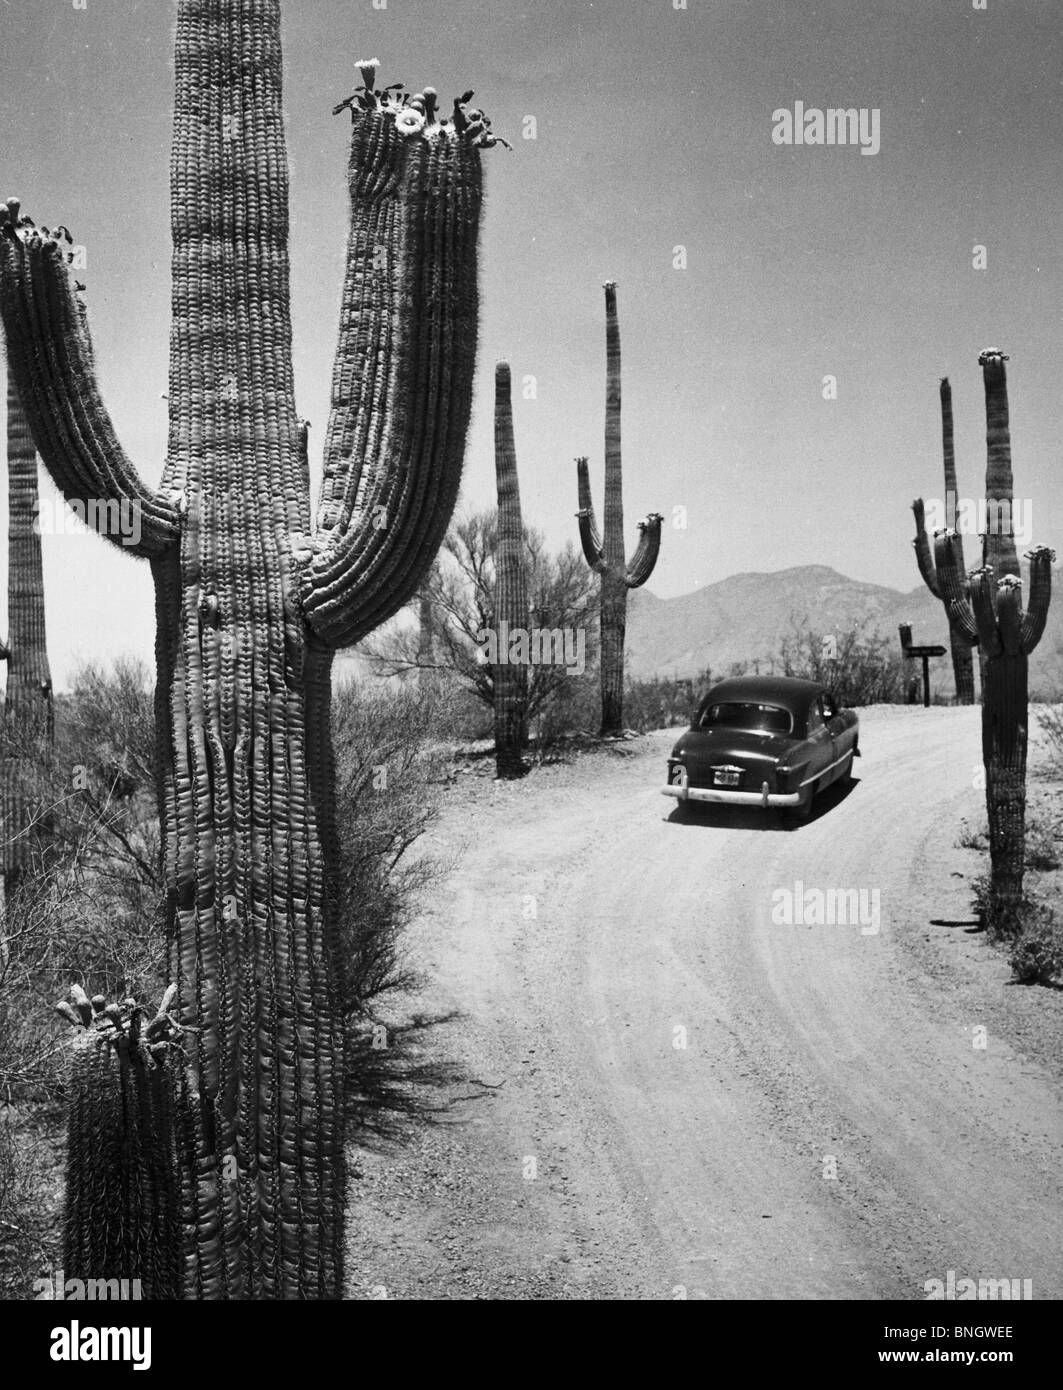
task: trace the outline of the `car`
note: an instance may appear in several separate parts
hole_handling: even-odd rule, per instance
[[[851,778],[854,759],[859,755],[859,718],[853,710],[841,710],[827,688],[815,681],[775,676],[747,676],[728,679],[714,685],[703,698],[690,727],[676,743],[668,760],[667,783],[661,791],[684,806],[694,802],[780,809],[798,818],[808,817],[815,795],[830,784]]]

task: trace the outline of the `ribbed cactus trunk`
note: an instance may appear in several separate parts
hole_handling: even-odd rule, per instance
[[[157,721],[170,961],[178,1021],[186,1028],[180,1158],[185,1298],[339,1298],[343,1268],[345,1056],[335,902],[337,840],[329,709],[333,652],[362,638],[411,599],[441,542],[458,492],[470,408],[477,329],[477,245],[481,197],[480,149],[490,132],[455,103],[452,119],[440,121],[431,88],[410,100],[375,92],[375,63],[360,64],[364,85],[349,101],[353,122],[349,175],[351,220],[321,497],[311,526],[306,430],[296,415],[292,378],[288,245],[288,175],[284,141],[279,0],[180,0],[177,19],[176,103],[171,175],[173,262],[169,451],[159,492],[146,490],[117,444],[95,386],[84,321],[57,240],[21,224],[14,204],[0,246],[0,293],[12,357],[44,459],[69,496],[129,497],[143,513],[140,553],[151,558],[157,597]],[[36,317],[29,311],[38,284],[53,313]]]
[[[995,527],[992,516],[987,519],[982,561],[997,582],[997,642],[984,643],[982,718],[982,733],[993,891],[1007,921],[1021,901],[1024,874],[1025,792],[1028,734],[1028,652],[1021,638],[1021,574],[1012,523],[1013,486],[1008,395],[1004,355],[993,353],[983,357],[987,442],[986,503],[1007,504],[1007,524]]]
[[[614,282],[604,284],[606,307],[606,367],[605,479],[603,529],[599,534],[593,511],[586,457],[577,459],[580,534],[584,554],[590,567],[600,575],[600,668],[602,715],[600,732],[603,737],[613,737],[623,733],[624,660],[628,590],[644,584],[654,569],[660,545],[662,517],[655,512],[639,523],[640,543],[630,563],[626,562],[623,529],[621,430],[621,349]]]
[[[27,828],[37,809],[34,787],[38,754],[54,740],[54,704],[46,641],[41,541],[37,522],[39,502],[36,449],[14,380],[9,373],[7,384],[7,450],[9,531],[8,562],[8,638],[2,649],[8,663],[4,708],[6,749],[0,774],[0,856],[5,900],[30,866],[33,846]]]
[[[509,650],[501,650],[509,635],[528,624],[528,594],[524,555],[523,528],[513,426],[510,367],[499,361],[495,373],[495,460],[498,516],[498,533],[494,598],[494,623],[499,659],[493,670],[494,717],[496,768],[499,778],[514,778],[523,774],[522,749],[525,740],[528,685],[528,665],[509,659]]]
[[[971,647],[953,617],[949,616],[950,648],[954,675],[957,703],[967,705],[974,703],[974,667]],[[947,377],[940,381],[945,497],[946,508],[955,507],[958,495],[955,459],[951,387]],[[932,594],[944,601],[925,527],[923,499],[918,499],[911,505],[916,521],[916,536],[913,543],[921,576]],[[958,565],[963,566],[962,538],[957,534],[955,542]]]
[[[980,356],[985,390],[987,433],[986,497],[990,504],[1006,504],[1003,526],[996,525],[991,511],[984,541],[982,568],[973,571],[965,593],[954,532],[948,531],[937,538],[937,568],[951,612],[969,643],[979,642],[982,655],[982,744],[990,843],[992,919],[1001,935],[1014,933],[1020,925],[1024,874],[1025,790],[1028,735],[1028,658],[1043,634],[1050,602],[1052,551],[1042,547],[1030,553],[1030,594],[1025,613],[1021,601],[1021,576],[1012,525],[1013,490],[1005,354],[989,349]]]

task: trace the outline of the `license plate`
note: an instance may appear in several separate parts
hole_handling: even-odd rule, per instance
[[[734,787],[739,785],[741,774],[738,770],[722,769],[715,772],[714,780],[716,785]]]

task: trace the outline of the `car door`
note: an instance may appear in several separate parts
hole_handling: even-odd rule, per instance
[[[820,696],[820,706],[825,726],[830,733],[832,742],[832,760],[833,766],[830,776],[830,781],[834,781],[842,775],[847,755],[851,753],[855,745],[856,729],[838,708],[829,692],[822,692]]]
[[[830,778],[830,766],[834,758],[832,734],[824,719],[820,695],[816,695],[811,701],[808,709],[806,725],[807,731],[806,741],[811,754],[808,760],[805,781],[818,782],[825,778],[821,785],[826,785]]]

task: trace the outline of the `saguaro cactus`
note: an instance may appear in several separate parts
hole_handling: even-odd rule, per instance
[[[168,453],[159,490],[143,485],[118,444],[97,390],[85,320],[58,239],[21,221],[13,202],[0,243],[0,297],[11,360],[41,455],[69,498],[114,497],[137,506],[141,517],[139,553],[150,559],[156,584],[160,795],[175,1016],[191,1032],[182,1080],[191,1129],[181,1151],[184,1296],[195,1298],[338,1297],[342,1289],[344,1049],[335,906],[337,846],[329,710],[332,653],[364,636],[410,600],[441,541],[458,492],[470,406],[477,332],[477,245],[481,203],[480,145],[492,140],[484,119],[467,117],[462,97],[443,121],[432,88],[411,98],[374,90],[376,62],[360,64],[363,84],[347,102],[353,121],[349,171],[351,223],[320,500],[311,529],[306,429],[296,416],[292,377],[288,244],[288,177],[284,138],[279,0],[179,0],[176,30],[176,109],[171,174],[173,285]]]
[[[498,509],[498,534],[494,596],[494,624],[499,658],[493,673],[496,767],[499,778],[519,777],[523,771],[522,750],[526,737],[528,667],[520,662],[513,663],[501,645],[511,631],[525,627],[529,618],[522,518],[513,428],[510,367],[506,362],[498,362],[495,373],[495,460]]]
[[[950,643],[957,702],[962,705],[974,704],[974,667],[972,651],[956,621],[949,616]],[[945,491],[946,508],[956,506],[957,492],[951,388],[948,378],[942,378],[940,383]],[[918,497],[912,504],[916,527],[916,534],[913,542],[920,574],[931,593],[945,603],[936,572],[925,525],[925,511],[923,499]],[[958,566],[963,567],[962,538],[957,534],[955,543]]]
[[[607,369],[605,447],[604,532],[599,532],[592,504],[587,457],[577,458],[579,511],[577,515],[583,552],[589,566],[600,575],[600,663],[602,708],[601,735],[614,736],[623,732],[623,687],[627,592],[644,584],[653,572],[660,546],[662,516],[654,512],[638,523],[641,538],[632,559],[626,563],[623,530],[621,438],[621,365],[615,282],[605,282]]]
[[[180,1031],[167,1013],[176,991],[172,985],[153,1020],[132,1000],[108,1005],[102,996],[90,1002],[78,985],[71,988],[72,1004],[61,1002],[57,1009],[81,1030],[73,1048],[69,1084],[69,1135],[65,1205],[63,1269],[72,1279],[141,1280],[141,1298],[174,1300],[180,1296],[179,1185],[176,1180],[179,1090],[176,1080]]]
[[[6,897],[30,864],[32,845],[26,832],[34,798],[32,788],[36,752],[54,739],[54,706],[46,640],[41,543],[37,525],[38,503],[37,459],[34,443],[12,376],[7,375],[7,458],[9,485],[8,606],[9,634],[7,642],[0,645],[0,659],[7,660],[4,767],[0,770],[0,853]]]
[[[985,535],[983,565],[963,580],[956,533],[948,528],[935,535],[937,572],[950,613],[969,644],[980,643],[983,660],[982,739],[990,843],[992,918],[999,933],[1010,934],[1018,928],[1024,875],[1025,785],[1028,734],[1028,657],[1041,639],[1049,610],[1054,552],[1043,546],[1030,552],[1030,595],[1025,613],[1022,606],[1020,573],[1012,526],[1012,473],[1005,354],[993,348],[981,353],[986,402],[987,434],[986,498],[996,505],[996,523],[991,511]]]

